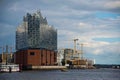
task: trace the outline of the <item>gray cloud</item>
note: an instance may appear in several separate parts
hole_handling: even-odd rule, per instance
[[[47,17],[48,22],[51,26],[52,25],[58,29],[58,48],[65,48],[65,47],[69,48],[73,48],[73,43],[72,39],[77,38],[81,39],[78,41],[83,42],[89,44],[85,46],[87,55],[87,52],[90,57],[90,54],[99,59],[99,58],[94,55],[98,54],[96,55],[102,55],[101,57],[104,55],[108,55],[108,53],[113,54],[117,52],[120,53],[119,49],[119,42],[111,42],[113,43],[102,41],[96,41],[93,39],[98,38],[119,38],[120,36],[120,27],[119,29],[120,21],[120,0],[18,0],[20,1],[14,0],[10,1],[6,0],[2,0],[1,2],[0,0],[0,11],[1,9],[0,16],[0,28],[1,26],[0,33],[0,39],[2,42],[9,37],[10,37],[10,40],[13,44],[14,39],[11,38],[15,37],[15,33],[14,33],[17,26],[22,22],[22,18],[27,12],[32,13],[40,9],[44,17]],[[116,15],[115,17],[111,16],[103,18],[100,18],[96,16],[100,11],[100,14],[105,13]],[[8,41],[4,42],[7,43],[7,42]],[[0,43],[1,45],[3,44],[1,43]],[[92,47],[89,46],[93,45],[92,46]]]

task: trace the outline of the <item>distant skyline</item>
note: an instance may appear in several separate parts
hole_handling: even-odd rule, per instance
[[[42,16],[46,17],[49,25],[53,25],[58,31],[58,49],[61,48],[72,48],[74,47],[73,43],[73,39],[77,38],[79,39],[78,43],[83,43],[84,45],[84,57],[91,59],[95,59],[96,64],[120,64],[120,0],[0,0],[0,46],[6,46],[4,45],[14,46],[15,44],[15,32],[18,25],[22,23],[23,16],[27,13],[33,13],[37,11],[37,10],[41,10]],[[77,49],[81,49],[79,45],[77,45]],[[0,48],[0,53],[2,52]]]

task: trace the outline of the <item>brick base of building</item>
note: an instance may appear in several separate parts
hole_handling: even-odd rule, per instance
[[[27,68],[27,67],[36,66],[52,66],[56,65],[57,59],[57,53],[55,51],[43,49],[29,49],[25,50],[20,50],[15,53],[15,63],[18,64],[22,65],[22,67]]]

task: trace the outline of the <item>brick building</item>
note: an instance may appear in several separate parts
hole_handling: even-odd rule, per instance
[[[25,50],[21,50],[16,52],[15,56],[16,64],[21,64],[25,67],[30,66],[52,66],[56,64],[57,58],[57,53],[54,51],[49,50],[45,49],[40,49],[42,50],[38,49],[29,49]]]

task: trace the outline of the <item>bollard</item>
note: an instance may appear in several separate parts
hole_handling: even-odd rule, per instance
[[[10,66],[9,68],[9,73],[11,73],[12,72],[12,68]]]
[[[22,72],[22,64],[20,64],[19,67],[19,72]]]

